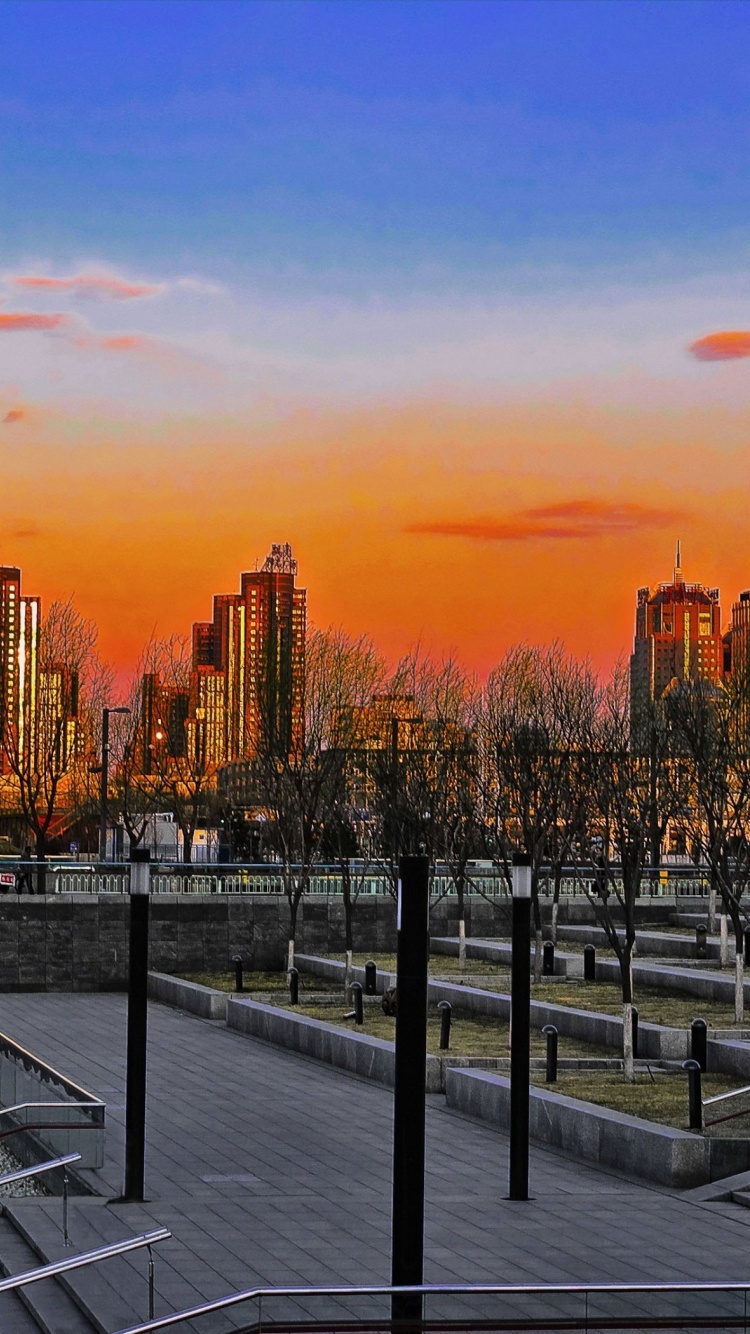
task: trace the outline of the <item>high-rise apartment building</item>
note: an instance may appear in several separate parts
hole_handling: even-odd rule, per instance
[[[631,658],[631,700],[634,713],[651,701],[661,698],[673,682],[687,680],[721,681],[725,672],[725,647],[721,631],[721,614],[718,589],[685,581],[681,565],[679,541],[672,581],[638,589],[634,649]]]
[[[193,625],[190,716],[196,720],[196,745],[202,746],[206,763],[218,765],[256,755],[261,741],[280,754],[291,754],[301,743],[303,732],[303,705],[306,625],[306,590],[296,587],[297,564],[289,544],[274,544],[261,569],[242,573],[240,593],[215,595],[212,621]]]
[[[0,770],[7,770],[9,754],[22,753],[33,746],[39,699],[39,645],[41,614],[39,597],[22,596],[20,568],[2,566],[0,570]]]

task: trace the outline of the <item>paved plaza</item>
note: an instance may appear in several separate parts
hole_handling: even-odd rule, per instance
[[[174,1236],[156,1248],[156,1314],[257,1284],[278,1286],[389,1282],[390,1172],[392,1092],[155,1003],[149,1007],[147,1205],[111,1203],[123,1185],[126,1000],[119,994],[5,994],[0,1003],[0,1029],[107,1102],[107,1146],[101,1198],[71,1201],[71,1235],[75,1251],[164,1225]],[[426,1281],[510,1282],[750,1280],[750,1211],[735,1204],[706,1202],[699,1192],[683,1194],[637,1184],[547,1151],[532,1151],[530,1202],[507,1201],[507,1136],[446,1110],[443,1097],[432,1096],[427,1109]],[[147,1316],[146,1252],[79,1274],[78,1289],[105,1331],[114,1331]],[[60,1199],[14,1203],[13,1213],[50,1259],[63,1255]],[[205,1332],[230,1328],[226,1315],[200,1325]]]

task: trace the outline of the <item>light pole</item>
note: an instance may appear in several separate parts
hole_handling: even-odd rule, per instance
[[[99,861],[104,864],[107,854],[107,817],[108,782],[109,760],[109,718],[111,714],[130,714],[130,708],[123,706],[114,708],[105,707],[102,711],[102,754],[100,799]]]
[[[150,852],[145,849],[131,849],[130,883],[129,978],[128,995],[125,1178],[123,1200],[144,1201],[146,1089],[148,948],[149,930]]]
[[[531,934],[531,857],[523,853],[514,853],[512,857],[512,953],[511,1008],[510,1123],[509,1199],[514,1200],[528,1200],[529,1117],[530,1050],[530,956]]]

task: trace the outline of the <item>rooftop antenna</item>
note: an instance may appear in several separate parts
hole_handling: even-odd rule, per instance
[[[681,544],[680,539],[677,539],[676,550],[676,562],[674,572],[674,584],[678,585],[684,582],[681,564]]]

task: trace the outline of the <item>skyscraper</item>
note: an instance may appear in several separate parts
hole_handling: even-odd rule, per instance
[[[215,595],[212,622],[194,624],[192,639],[192,707],[202,720],[206,760],[218,764],[255,755],[261,742],[280,754],[290,754],[302,741],[306,619],[306,590],[294,586],[298,568],[289,543],[273,545],[260,570],[242,573],[240,593]]]
[[[672,682],[687,680],[720,681],[724,674],[724,644],[721,632],[721,615],[718,589],[684,581],[679,541],[672,581],[660,583],[653,588],[645,587],[638,589],[634,649],[631,658],[631,700],[634,713],[651,701],[661,698]]]
[[[33,746],[38,706],[39,666],[39,644],[41,613],[39,597],[21,596],[21,572],[19,568],[1,566],[0,571],[0,770],[8,771],[10,754],[24,752]]]

